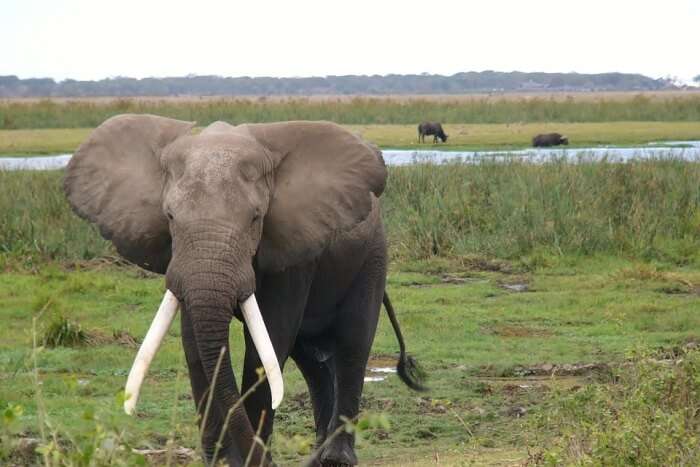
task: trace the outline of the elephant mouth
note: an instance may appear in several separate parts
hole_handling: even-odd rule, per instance
[[[148,370],[162,342],[176,315],[180,304],[177,298],[170,290],[166,290],[164,297],[149,329],[138,351],[129,374],[125,388],[124,410],[129,415],[133,414],[139,397],[140,390]],[[271,390],[272,408],[276,410],[283,398],[284,389],[281,369],[256,299],[255,294],[251,293],[243,300],[239,301],[239,307],[254,344],[259,355]]]

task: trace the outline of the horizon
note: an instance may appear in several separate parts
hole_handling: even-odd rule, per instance
[[[267,75],[254,76],[250,75],[236,75],[202,74],[191,73],[184,75],[145,76],[141,77],[124,75],[107,76],[93,79],[78,79],[71,77],[59,79],[49,76],[21,76],[12,73],[6,74],[0,74],[0,77],[14,76],[21,80],[42,79],[51,79],[58,83],[66,81],[97,81],[119,79],[133,79],[137,80],[156,79],[191,78],[213,77],[220,78],[252,78],[299,79],[342,77],[364,77],[411,76],[429,76],[452,77],[461,74],[477,73],[476,74],[493,72],[494,73],[512,74],[516,73],[525,74],[552,74],[575,75],[608,75],[612,74],[631,75],[637,75],[656,80],[671,78],[680,78],[668,75],[656,77],[637,72],[606,71],[593,73],[589,73],[574,71],[530,71],[512,70],[508,71],[487,69],[489,70],[473,70],[459,71],[449,74],[423,72],[401,73],[363,73],[338,75],[334,74],[318,75],[277,76]],[[691,79],[690,85],[694,84]]]

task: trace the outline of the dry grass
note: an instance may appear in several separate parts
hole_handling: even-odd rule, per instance
[[[697,90],[640,91],[602,91],[580,92],[538,92],[534,91],[520,92],[490,92],[454,94],[376,95],[368,94],[346,95],[310,95],[302,98],[314,102],[349,102],[357,98],[383,99],[406,102],[419,100],[436,101],[468,101],[485,99],[494,100],[549,99],[560,101],[572,100],[577,101],[594,101],[598,100],[619,101],[627,101],[642,96],[655,100],[665,100],[700,95],[700,88]],[[256,95],[242,96],[203,96],[186,95],[182,96],[139,96],[128,99],[140,102],[158,102],[163,101],[171,103],[208,102],[217,101],[237,101],[241,100],[279,102],[302,99],[300,96],[283,95],[267,96]],[[49,100],[59,103],[81,102],[99,104],[109,104],[125,99],[122,97],[53,97]],[[32,103],[45,101],[46,98],[30,97],[32,98],[8,98],[0,99],[0,104],[13,102]]]

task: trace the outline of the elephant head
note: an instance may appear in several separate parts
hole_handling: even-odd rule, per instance
[[[124,408],[132,411],[144,373],[173,317],[179,303],[192,325],[191,339],[183,338],[185,350],[197,354],[213,395],[212,407],[225,413],[235,406],[228,426],[224,427],[242,454],[252,449],[254,433],[241,403],[228,352],[229,323],[240,309],[268,375],[274,406],[281,400],[282,382],[278,363],[255,301],[256,272],[278,271],[316,259],[338,233],[351,228],[370,214],[373,192],[377,197],[383,191],[387,172],[378,149],[334,124],[325,122],[292,122],[233,126],[218,121],[197,134],[192,134],[194,123],[147,115],[119,115],[104,122],[83,143],[69,163],[64,182],[65,193],[76,214],[96,224],[104,238],[111,240],[122,256],[145,269],[165,275],[167,293],[138,355],[126,387],[131,396]]]

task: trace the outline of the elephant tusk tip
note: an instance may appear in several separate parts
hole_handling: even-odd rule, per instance
[[[281,385],[277,387],[279,387],[279,391],[275,391],[271,396],[272,401],[271,404],[273,410],[277,409],[281,403],[283,399],[283,389]]]
[[[127,415],[133,415],[135,408],[135,402],[130,399],[125,401],[123,405],[124,411]]]

